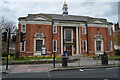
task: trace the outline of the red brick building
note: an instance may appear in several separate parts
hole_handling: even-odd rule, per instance
[[[53,52],[57,54],[55,55],[62,55],[64,51],[67,51],[67,55],[79,55],[77,54],[86,55],[86,54],[91,55],[97,54],[99,55],[104,53],[105,52],[110,55],[114,55],[113,50],[113,33],[112,26],[113,24],[109,22],[106,21],[108,20],[101,18],[96,18],[85,16],[68,15],[67,9],[68,9],[67,5],[68,4],[64,3],[63,8],[63,14],[28,14],[28,16],[26,17],[20,17],[19,20],[19,32],[27,33],[25,35],[25,41],[23,42],[18,41],[18,44],[16,48],[16,51],[20,51],[20,54],[27,55],[41,55],[42,53],[42,47],[44,46],[46,49],[46,53],[47,55],[51,55]]]

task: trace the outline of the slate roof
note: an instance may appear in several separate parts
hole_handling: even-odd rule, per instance
[[[99,21],[103,23],[110,23],[110,22],[107,22],[107,20],[103,18],[94,18],[94,17],[89,17],[89,16],[68,15],[68,16],[64,16],[60,14],[43,14],[43,13],[40,13],[40,14],[28,14],[28,16],[27,17],[20,17],[18,20],[20,20],[20,19],[32,20],[34,18],[41,16],[41,17],[46,18],[47,20],[60,20],[60,21],[87,21],[87,22],[91,22],[91,23],[95,21]],[[112,24],[112,23],[111,24]]]

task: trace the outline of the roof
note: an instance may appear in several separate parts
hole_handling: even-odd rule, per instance
[[[107,22],[107,20],[103,18],[95,18],[87,16],[83,16],[73,15],[64,16],[60,14],[47,14],[41,13],[39,14],[28,14],[28,16],[26,17],[21,17],[17,20],[25,19],[28,20],[32,20],[33,18],[40,17],[44,18],[48,20],[53,20],[66,21],[81,21],[94,22],[99,22],[97,21],[104,23],[109,23],[110,25],[110,22]]]

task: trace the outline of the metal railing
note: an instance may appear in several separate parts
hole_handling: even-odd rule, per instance
[[[67,63],[67,67],[81,67],[94,66],[100,66],[104,65],[102,62],[101,57],[97,58],[96,56],[96,58],[92,57],[88,57],[78,56],[68,56]],[[115,57],[116,58],[112,57],[114,58],[107,58],[108,63],[108,67],[110,65],[119,65],[120,63],[119,64],[120,56],[119,58]],[[62,67],[62,59],[61,59],[56,62],[56,67]],[[106,58],[105,57],[105,59],[106,59]]]

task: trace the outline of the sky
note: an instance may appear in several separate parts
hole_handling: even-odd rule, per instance
[[[98,18],[106,18],[108,22],[112,22],[114,23],[118,22],[118,2],[119,0],[1,0],[0,3],[0,10],[1,14],[0,17],[4,17],[8,20],[13,21],[17,25],[18,23],[18,18],[21,17],[25,17],[29,14],[47,13],[56,14],[62,14],[62,9],[64,1],[68,4],[68,13],[69,15],[73,15],[88,16]],[[120,5],[119,6],[120,8]]]

